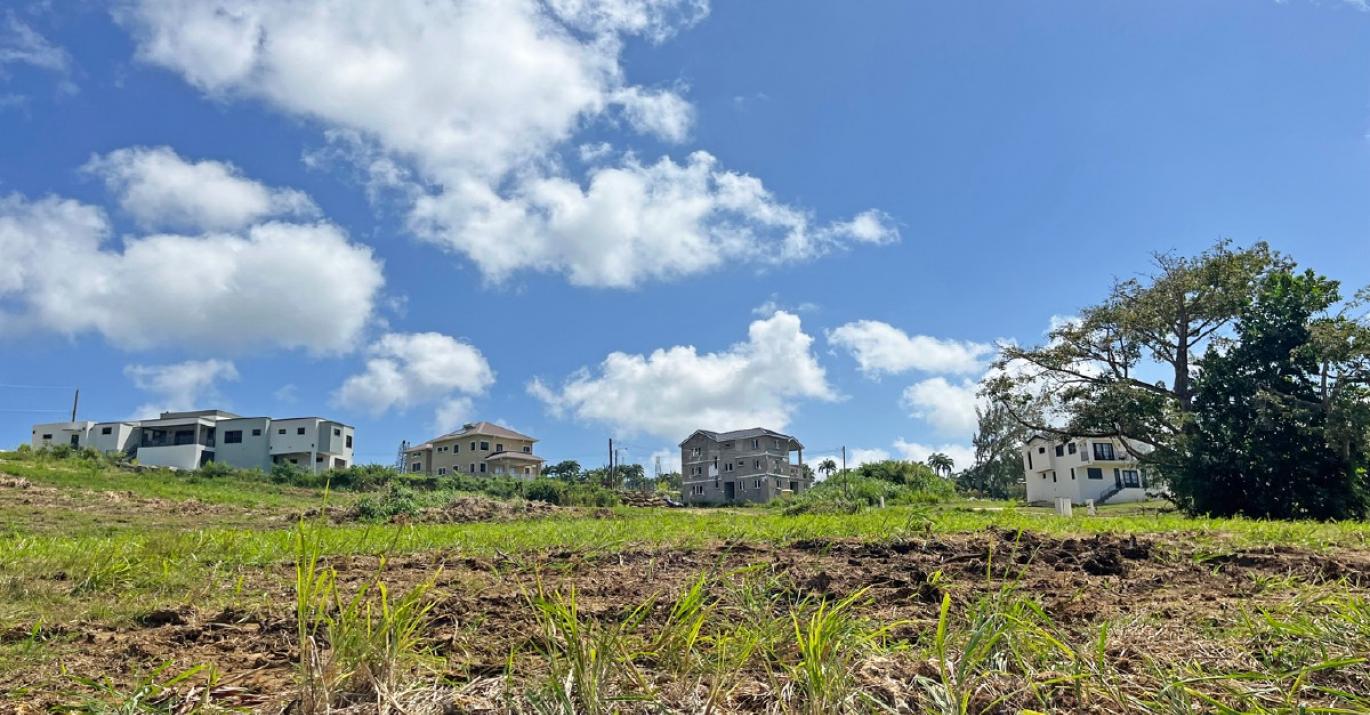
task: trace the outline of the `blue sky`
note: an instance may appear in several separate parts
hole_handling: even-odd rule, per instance
[[[25,442],[32,422],[60,419],[69,392],[24,386],[81,386],[83,419],[116,419],[166,408],[219,406],[246,414],[332,416],[357,425],[359,459],[390,462],[400,439],[418,440],[468,419],[496,420],[539,437],[543,457],[602,463],[606,438],[616,436],[634,462],[668,451],[694,427],[722,429],[762,424],[794,432],[817,458],[844,444],[856,454],[921,457],[936,447],[965,460],[976,384],[997,340],[1038,341],[1051,322],[1101,298],[1112,279],[1142,271],[1151,251],[1197,252],[1220,237],[1266,242],[1353,288],[1370,283],[1370,13],[1354,2],[927,3],[638,0],[373,4],[135,0],[113,5],[10,2],[0,19],[0,443]]]

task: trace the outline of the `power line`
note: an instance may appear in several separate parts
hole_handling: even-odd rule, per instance
[[[36,385],[14,384],[6,384],[0,383],[0,388],[21,389],[59,389],[64,390],[75,389],[75,386],[51,385]]]
[[[0,409],[0,412],[9,413],[66,413],[68,410],[37,409]]]

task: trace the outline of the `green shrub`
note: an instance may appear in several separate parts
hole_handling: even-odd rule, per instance
[[[324,473],[323,479],[332,489],[360,491],[369,491],[384,488],[402,475],[392,466],[373,464],[359,465],[355,464],[348,467],[330,469]]]
[[[410,516],[416,514],[420,508],[416,493],[412,489],[400,484],[391,484],[380,494],[363,498],[357,502],[356,509],[359,516],[365,519],[387,519],[400,515]]]
[[[618,492],[595,484],[575,484],[568,488],[562,501],[562,505],[604,507],[616,506],[622,502]]]
[[[785,514],[820,513],[854,513],[873,506],[905,504],[926,504],[945,500],[954,496],[954,487],[950,482],[935,475],[928,478],[918,468],[899,468],[900,462],[887,462],[875,463],[835,475],[817,484],[812,488],[780,503]]]
[[[530,500],[547,502],[558,505],[565,503],[567,487],[566,483],[557,479],[543,477],[534,480],[525,486],[525,497]]]

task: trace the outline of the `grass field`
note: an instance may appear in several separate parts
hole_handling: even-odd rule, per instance
[[[364,496],[167,472],[132,473],[78,460],[37,460],[0,452],[0,673],[0,700],[20,709],[89,712],[439,712],[1370,712],[1370,524],[1188,519],[1150,505],[1106,508],[1096,517],[1057,518],[1041,510],[972,501],[870,510],[856,514],[787,516],[771,509],[502,509],[493,520],[433,524],[338,520],[335,515]],[[462,503],[463,494],[423,494],[425,504]]]

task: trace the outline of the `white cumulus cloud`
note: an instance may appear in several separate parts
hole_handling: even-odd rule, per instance
[[[132,364],[125,367],[124,372],[137,388],[153,394],[153,400],[138,407],[131,416],[135,419],[156,418],[162,411],[185,411],[201,409],[220,409],[221,405],[209,403],[220,399],[217,387],[220,381],[236,381],[239,377],[236,367],[231,361],[215,359],[194,360],[164,365],[150,365]]]
[[[117,15],[133,33],[143,61],[168,68],[213,97],[261,99],[281,111],[363,136],[354,157],[373,187],[377,177],[404,177],[410,230],[422,239],[470,259],[489,281],[502,281],[527,271],[562,274],[578,285],[621,287],[691,275],[734,261],[767,265],[815,258],[854,243],[884,243],[899,237],[891,218],[873,209],[844,221],[822,223],[771,194],[759,179],[724,168],[707,152],[642,161],[629,151],[571,174],[561,161],[588,127],[625,121],[631,129],[675,143],[688,137],[695,110],[677,89],[648,88],[628,83],[620,59],[627,36],[659,41],[705,17],[709,5],[701,0],[451,0],[396,0],[383,4],[354,0],[130,0]],[[378,163],[373,147],[395,162]]]
[[[494,372],[481,352],[470,344],[439,332],[391,333],[382,336],[367,348],[368,357],[364,371],[347,378],[334,394],[333,403],[342,407],[361,410],[377,416],[394,409],[402,410],[419,404],[440,403],[435,412],[434,426],[450,431],[451,426],[462,423],[471,410],[470,397],[483,394],[495,380]]]
[[[699,353],[692,345],[658,349],[649,355],[613,352],[594,370],[582,369],[556,388],[536,379],[529,384],[529,393],[545,402],[554,414],[607,424],[624,434],[646,433],[672,440],[682,439],[695,429],[728,430],[759,426],[784,430],[801,399],[832,400],[837,398],[811,348],[813,339],[803,332],[799,317],[783,311],[750,324],[747,341],[715,353]]]
[[[85,172],[102,178],[108,189],[117,196],[120,206],[144,228],[195,231],[237,230],[273,216],[317,217],[318,207],[304,193],[294,189],[272,188],[246,177],[232,164],[209,160],[189,162],[168,147],[130,147],[92,158],[83,168]]]
[[[67,335],[97,333],[120,348],[141,349],[160,345],[240,351],[258,347],[304,348],[316,352],[349,351],[373,316],[382,282],[381,266],[369,248],[349,242],[342,230],[329,223],[300,224],[264,223],[239,232],[191,236],[164,234],[125,238],[121,250],[110,245],[111,228],[103,210],[57,196],[34,200],[15,194],[0,199],[0,334],[42,330]]]
[[[826,333],[828,341],[831,345],[848,350],[856,360],[861,370],[868,375],[895,374],[916,370],[921,372],[964,374],[982,371],[988,358],[995,350],[991,344],[945,339],[921,335],[911,335],[887,323],[871,320],[860,320],[845,324]]]
[[[977,428],[976,408],[979,403],[978,392],[980,382],[968,379],[952,382],[943,377],[935,377],[920,381],[906,388],[902,395],[902,402],[914,417],[922,418],[941,434],[948,436],[959,436],[968,438]]]

